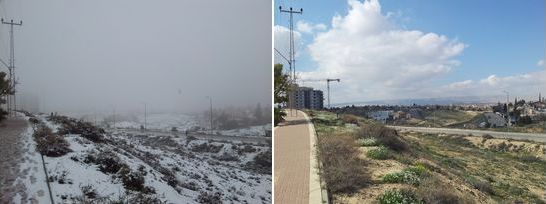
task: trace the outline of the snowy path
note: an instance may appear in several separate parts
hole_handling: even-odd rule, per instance
[[[49,203],[47,192],[47,188],[45,182],[45,176],[41,167],[40,155],[35,150],[35,146],[32,140],[32,127],[29,126],[25,118],[20,117],[18,118],[12,118],[5,121],[0,128],[0,160],[0,203]]]

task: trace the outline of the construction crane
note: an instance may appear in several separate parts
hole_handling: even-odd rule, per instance
[[[303,82],[309,82],[322,81],[326,81],[327,83],[327,96],[328,108],[332,107],[330,105],[330,82],[334,81],[336,82],[340,82],[340,78],[334,79],[326,78],[328,79],[318,79],[302,80],[299,81]]]

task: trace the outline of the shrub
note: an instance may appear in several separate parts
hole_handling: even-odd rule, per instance
[[[196,201],[203,204],[222,204],[222,198],[223,194],[219,192],[213,192],[215,193],[207,192],[201,192]]]
[[[269,151],[262,152],[258,154],[254,157],[253,161],[247,163],[245,167],[245,169],[259,173],[264,174],[271,174],[272,170],[272,153],[269,149]]]
[[[346,123],[354,124],[358,125],[359,123],[359,117],[353,115],[349,115],[345,114],[346,115],[343,115],[341,119]]]
[[[436,178],[430,177],[423,180],[421,185],[417,188],[416,193],[425,203],[430,204],[442,204],[447,203],[452,204],[475,203],[469,198],[461,197],[457,196],[451,187],[446,185],[441,181]]]
[[[520,161],[528,163],[534,163],[543,161],[540,159],[542,158],[533,155],[527,154],[522,154],[524,155],[520,155],[519,158]]]
[[[94,142],[105,142],[104,133],[105,133],[104,129],[96,127],[92,123],[81,120],[77,120],[73,118],[70,118],[66,116],[50,115],[52,116],[48,116],[49,120],[57,124],[61,124],[63,126],[57,132],[62,135],[69,134],[78,134],[87,139]]]
[[[442,160],[440,162],[441,164],[446,166],[450,168],[464,169],[462,168],[466,167],[466,165],[463,161],[453,158],[442,158]]]
[[[368,151],[367,154],[368,157],[373,159],[384,160],[390,158],[391,155],[390,154],[388,149],[382,146],[376,149],[373,149]]]
[[[42,124],[38,126],[33,135],[34,139],[37,144],[37,149],[41,154],[52,157],[57,157],[62,156],[72,151],[69,147],[69,143],[63,137],[56,134],[52,132],[50,128]]]
[[[371,181],[365,171],[365,162],[359,158],[359,152],[353,137],[346,135],[337,135],[335,136],[321,136],[318,140],[319,152],[318,156],[323,165],[321,173],[330,191],[334,193],[349,193],[353,192]]]
[[[384,176],[382,180],[386,183],[404,183],[414,185],[419,185],[421,181],[421,179],[426,173],[426,169],[423,165],[419,165],[417,166],[412,166],[407,168],[400,172],[395,173],[391,173]]]
[[[28,119],[31,124],[36,125],[40,123],[40,119],[39,121],[38,119],[34,117],[31,117]]]
[[[444,141],[448,141],[449,143],[465,147],[474,147],[474,144],[468,140],[463,137],[465,136],[448,136],[444,138]]]
[[[406,189],[396,189],[394,190],[389,190],[385,192],[385,193],[378,197],[378,200],[380,204],[420,204],[424,203],[424,202],[417,198],[415,194],[415,193],[410,190]]]
[[[383,182],[388,183],[404,183],[414,185],[419,185],[420,181],[420,179],[415,173],[411,172],[403,171],[404,172],[400,172],[388,174],[383,177]]]
[[[216,157],[218,160],[223,161],[239,161],[239,158],[233,155],[226,152],[225,152],[221,155]]]
[[[92,185],[88,184],[88,185],[81,186],[80,188],[82,192],[83,195],[87,198],[92,199],[96,198],[98,194],[97,193],[95,189],[94,189]]]
[[[136,191],[145,192],[147,191],[144,185],[145,179],[143,175],[137,172],[128,172],[130,173],[123,174],[121,178],[122,178],[123,186],[124,184],[125,189],[130,190]]]
[[[217,153],[222,149],[224,145],[223,144],[219,145],[216,145],[207,143],[203,143],[198,145],[193,145],[191,149],[194,152],[204,152]]]
[[[472,186],[480,191],[490,195],[495,195],[494,192],[494,190],[490,183],[488,182],[476,180],[471,180],[469,181]]]
[[[405,171],[413,172],[414,173],[419,176],[422,176],[426,174],[427,170],[427,169],[424,164],[418,164],[414,166],[411,166],[405,169]]]
[[[483,136],[482,134],[482,138],[485,140],[492,139],[495,138],[489,134],[485,134]]]
[[[508,152],[510,147],[511,146],[507,145],[503,140],[503,142],[498,144],[495,149],[495,151],[502,152]]]
[[[373,138],[362,138],[357,140],[359,141],[357,141],[360,146],[375,146],[377,145],[377,141],[376,139],[372,137]]]
[[[160,204],[165,203],[160,200],[156,195],[149,195],[141,193],[137,193],[129,191],[126,191],[126,193],[122,195],[120,195],[116,198],[108,198],[107,202],[102,201],[96,202],[90,202],[93,203],[101,203],[120,204],[131,204],[135,203],[150,204]]]
[[[254,146],[248,145],[246,145],[242,148],[237,150],[238,152],[238,154],[247,153],[251,153],[256,152],[256,148],[252,147]]]
[[[404,151],[408,149],[408,145],[398,134],[396,130],[386,127],[380,124],[366,124],[368,125],[363,125],[358,134],[359,138],[375,138],[379,144],[385,145],[390,149],[396,151]]]
[[[89,154],[86,159],[87,163],[89,162],[97,164],[99,166],[99,170],[105,173],[109,173],[112,174],[116,173],[122,169],[123,168],[129,168],[127,164],[123,163],[120,159],[114,152],[108,151],[104,151],[99,153],[96,157],[92,154]]]

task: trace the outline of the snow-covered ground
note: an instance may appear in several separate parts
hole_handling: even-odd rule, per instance
[[[263,169],[263,155],[269,154],[269,166],[271,161],[271,145],[226,141],[222,142],[203,140],[202,139],[149,134],[141,135],[120,130],[105,133],[107,141],[103,143],[96,143],[76,134],[65,135],[65,138],[70,145],[71,153],[58,157],[44,157],[55,202],[70,203],[92,200],[96,202],[118,201],[122,200],[130,202],[129,197],[143,196],[147,199],[156,199],[168,203],[197,203],[218,200],[228,203],[271,203],[271,167]],[[49,195],[44,191],[45,185],[41,161],[38,153],[31,149],[27,156],[35,159],[22,165],[42,171],[33,172],[32,176],[24,178],[28,195],[43,194],[38,203],[48,203]],[[164,114],[156,117],[152,116],[148,117],[148,128],[167,130],[173,127],[190,127],[197,124],[192,123],[190,118],[181,118],[176,115]],[[138,175],[135,177],[144,179],[143,187],[136,191],[133,184],[127,175]],[[53,130],[57,130],[61,126],[47,120],[44,114],[37,117]],[[235,134],[261,130],[265,126],[258,126],[243,130],[230,130]],[[31,128],[24,135],[29,144],[33,144]],[[127,122],[127,128],[137,128],[141,125],[132,126]],[[116,171],[108,171],[113,167]]]
[[[246,128],[237,129],[229,130],[225,130],[217,131],[217,134],[223,135],[236,136],[248,136],[250,137],[255,136],[262,137],[266,135],[266,131],[271,131],[272,127],[272,124],[267,124],[265,125],[253,126]]]
[[[156,130],[163,130],[170,131],[174,126],[178,131],[183,131],[191,129],[199,126],[197,121],[195,117],[190,115],[169,113],[154,113],[146,116],[146,128]],[[138,129],[145,124],[145,119],[143,115],[139,115],[136,120],[131,121],[125,120],[117,121],[114,127],[119,128]]]

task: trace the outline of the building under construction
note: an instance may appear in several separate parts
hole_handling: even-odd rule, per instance
[[[294,92],[292,92],[293,96],[290,98],[293,98],[295,103],[294,104],[294,108],[299,109],[321,109],[324,107],[323,102],[324,101],[323,92],[320,90],[314,90],[313,88],[309,87],[301,87],[297,86]]]

